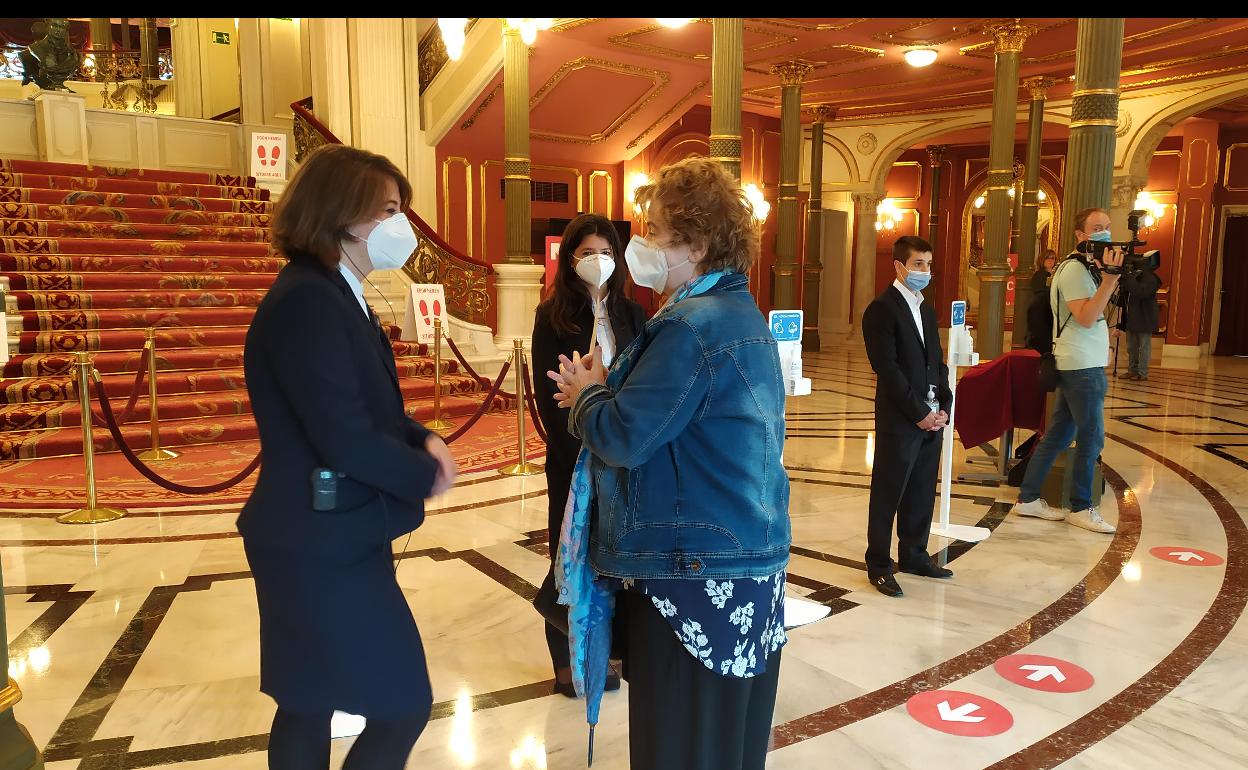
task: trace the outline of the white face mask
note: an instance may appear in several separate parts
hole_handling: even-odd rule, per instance
[[[397,269],[402,267],[417,247],[418,239],[409,221],[403,212],[399,212],[383,220],[376,220],[378,224],[365,239],[348,232],[351,236],[366,243],[368,255],[374,270]]]
[[[574,270],[579,277],[594,290],[598,290],[604,287],[613,274],[615,267],[614,257],[604,253],[586,255],[575,263]]]
[[[676,265],[669,266],[665,252],[640,235],[633,235],[625,251],[626,264],[635,283],[659,293],[667,292],[667,283],[670,270],[688,264],[691,260],[687,258]]]

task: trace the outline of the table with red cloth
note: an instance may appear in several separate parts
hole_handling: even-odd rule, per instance
[[[1011,351],[989,362],[970,368],[958,382],[954,419],[956,433],[964,447],[969,449],[999,438],[1011,428],[1025,428],[1042,432],[1045,418],[1046,393],[1040,388],[1039,376],[1040,354],[1033,350],[1022,349]]]

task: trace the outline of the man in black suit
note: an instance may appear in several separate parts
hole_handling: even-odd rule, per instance
[[[892,249],[897,280],[868,306],[861,321],[867,353],[877,379],[875,410],[876,432],[869,514],[866,560],[870,582],[882,593],[899,598],[903,592],[894,577],[890,555],[894,517],[897,521],[899,571],[930,577],[949,578],[954,573],[935,564],[927,552],[943,433],[952,399],[934,310],[923,302],[922,290],[930,282],[933,249],[927,241],[912,235],[899,238]]]

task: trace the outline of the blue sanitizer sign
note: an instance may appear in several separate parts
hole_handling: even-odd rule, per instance
[[[800,342],[802,338],[804,316],[802,311],[778,311],[772,310],[769,314],[768,320],[770,329],[774,339],[778,342]]]
[[[966,322],[966,311],[967,303],[964,301],[954,301],[952,304],[952,327],[964,326]]]

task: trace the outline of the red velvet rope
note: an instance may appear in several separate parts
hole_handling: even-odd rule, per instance
[[[448,336],[443,336],[457,359],[469,375],[479,382],[489,382],[481,377],[461,353],[453,339]],[[514,398],[516,394],[500,390],[499,393],[507,398]]]
[[[134,415],[137,400],[143,392],[144,376],[147,372],[149,363],[149,356],[145,347],[130,397],[122,414],[118,419],[118,423],[128,422]],[[106,421],[102,413],[92,410],[92,416],[96,425],[100,427],[106,427]]]
[[[474,426],[477,421],[488,411],[495,397],[499,395],[502,383],[512,363],[509,361],[504,363],[495,382],[477,412],[462,426],[444,439],[445,443],[449,444],[458,439]]]
[[[146,466],[128,446],[113,413],[111,404],[106,395],[103,383],[97,372],[93,372],[96,393],[104,413],[106,426],[118,448],[133,467],[149,480],[167,490],[188,495],[203,495],[221,492],[236,485],[248,477],[259,467],[261,459],[259,454],[236,476],[220,483],[206,486],[188,486],[165,479]]]
[[[526,400],[530,414],[532,420],[536,431],[543,442],[549,444],[547,435],[537,409],[535,393],[530,373],[530,369],[526,359],[523,364],[523,375],[526,387]]]

